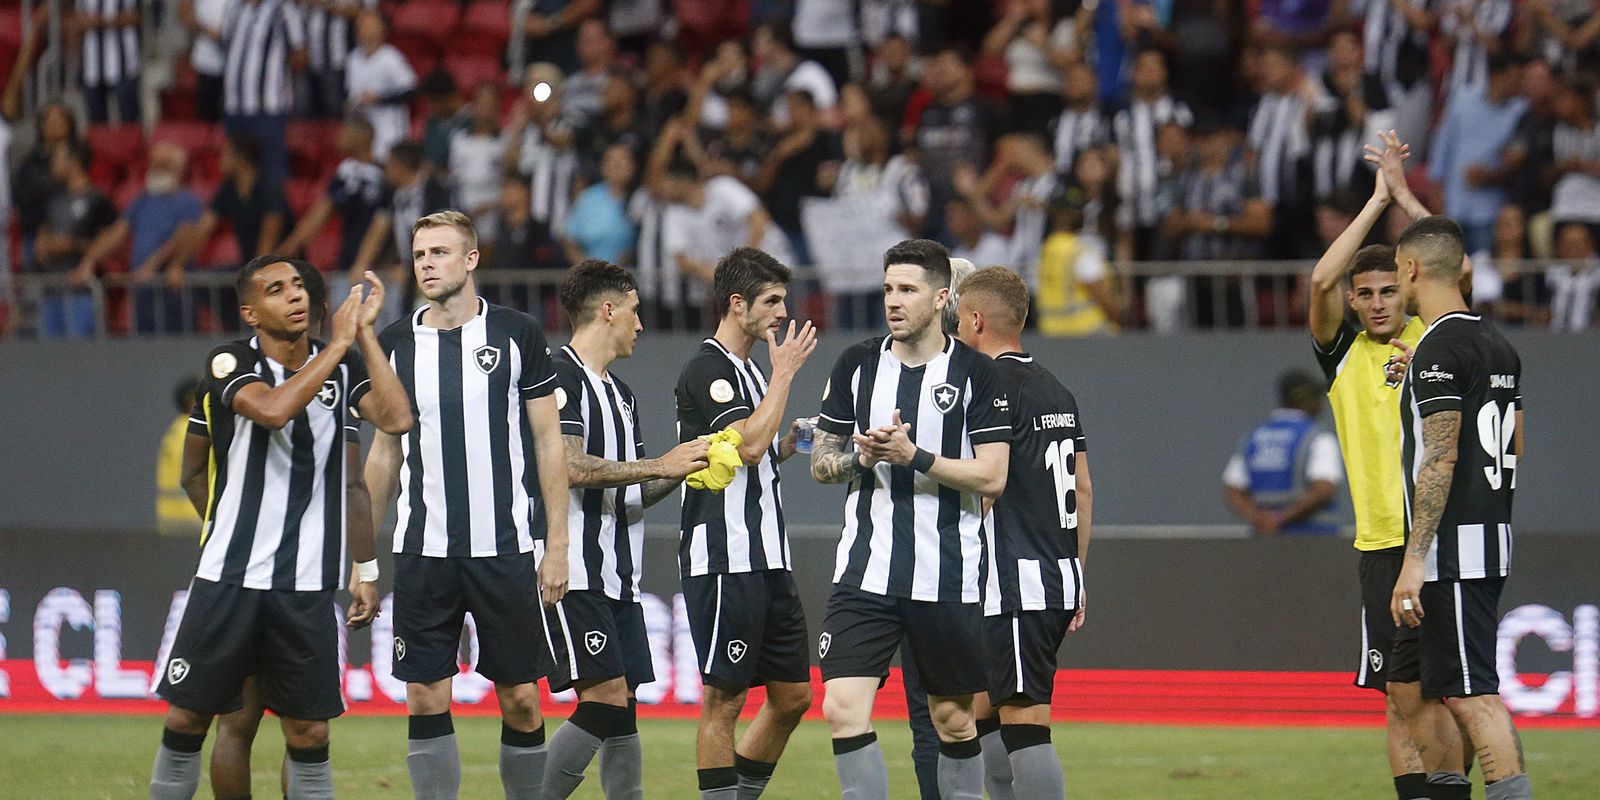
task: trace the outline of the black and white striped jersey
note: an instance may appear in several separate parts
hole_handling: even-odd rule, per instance
[[[1046,609],[1076,609],[1082,585],[1082,571],[1078,556],[1077,458],[1087,447],[1076,398],[1048,371],[1025,352],[1000,354],[993,362],[1000,386],[1012,405],[1008,475],[1005,493],[993,503],[989,521],[992,565],[984,598],[987,615]]]
[[[568,507],[569,557],[569,589],[598,591],[613,599],[639,602],[644,525],[643,484],[608,488],[571,488]],[[610,373],[596,374],[569,345],[562,347],[553,356],[557,384],[555,391],[563,435],[581,437],[587,454],[613,462],[634,462],[643,458],[643,442],[636,411],[636,397],[630,387]]]
[[[142,58],[140,48],[140,23],[131,25],[87,29],[83,34],[81,44],[81,77],[84,86],[113,88],[126,79],[138,76],[141,72]],[[108,21],[126,13],[137,13],[141,9],[137,0],[76,0],[77,14]]]
[[[1113,116],[1113,132],[1119,152],[1117,186],[1122,201],[1120,225],[1126,228],[1155,226],[1159,223],[1164,210],[1158,207],[1157,191],[1161,176],[1157,137],[1162,126],[1173,122],[1187,129],[1193,124],[1194,115],[1187,105],[1168,96],[1163,96],[1152,103],[1136,99]]]
[[[309,70],[318,73],[342,70],[347,57],[354,45],[352,20],[339,12],[376,8],[377,0],[331,0],[332,8],[313,5],[305,8],[304,19],[307,37],[307,59]]]
[[[1262,198],[1276,208],[1281,202],[1292,206],[1297,199],[1302,187],[1298,186],[1301,168],[1311,151],[1307,101],[1301,95],[1272,92],[1263,95],[1253,110],[1248,131],[1248,145],[1258,158],[1257,174]]]
[[[347,426],[353,422],[351,411],[371,387],[360,355],[351,351],[329,377],[311,403],[282,429],[272,431],[231,410],[239,390],[253,382],[279,386],[295,373],[262,353],[256,338],[225,343],[210,353],[201,392],[201,414],[210,443],[208,504],[196,577],[261,590],[325,591],[340,588],[344,576],[346,510],[345,442]],[[321,343],[312,342],[312,357],[322,349]]]
[[[545,532],[545,518],[525,401],[552,394],[556,383],[548,347],[538,321],[526,314],[479,299],[479,313],[460,328],[442,330],[422,324],[426,306],[386,328],[379,341],[411,399],[415,425],[401,440],[402,454],[393,552],[436,557],[484,557],[533,551]]]
[[[1097,105],[1084,110],[1065,109],[1052,124],[1052,144],[1056,174],[1069,178],[1079,153],[1106,145],[1111,139],[1109,121]]]
[[[287,115],[293,109],[293,76],[290,69],[289,55],[306,46],[306,36],[302,11],[298,4],[285,0],[242,0],[231,7],[233,17],[224,33],[226,53],[224,72],[224,111],[230,115]]]
[[[775,441],[757,464],[736,469],[732,483],[719,493],[685,487],[681,515],[679,555],[681,577],[741,573],[791,568],[790,548],[784,526],[776,445]],[[719,431],[751,415],[767,392],[767,379],[753,359],[737,357],[714,338],[707,338],[685,367],[676,388],[678,434],[680,443]]]
[[[834,582],[877,594],[926,601],[979,603],[980,584],[988,564],[980,496],[946,487],[907,466],[877,464],[870,478],[861,475],[851,481],[844,509],[843,535],[837,550]],[[972,458],[974,445],[1010,440],[1013,414],[990,359],[949,337],[942,352],[927,364],[908,368],[891,352],[889,336],[859,342],[839,356],[824,391],[818,426],[825,432],[845,436],[892,424],[894,410],[899,409],[902,422],[912,424],[911,435],[917,447],[947,458]]]
[[[1425,331],[1416,345],[1401,392],[1402,451],[1406,493],[1406,532],[1408,541],[1412,532],[1416,486],[1424,455],[1423,426],[1426,417],[1446,411],[1460,412],[1457,459],[1450,488],[1432,547],[1426,557],[1425,580],[1454,581],[1508,575],[1512,552],[1511,509],[1517,474],[1515,439],[1518,412],[1522,407],[1520,356],[1498,329],[1476,314],[1454,312],[1440,317]]]
[[[1364,71],[1379,78],[1394,101],[1399,93],[1407,92],[1428,76],[1430,31],[1413,29],[1397,4],[1402,3],[1423,10],[1436,10],[1443,0],[1389,0],[1389,2],[1370,2],[1363,20]]]

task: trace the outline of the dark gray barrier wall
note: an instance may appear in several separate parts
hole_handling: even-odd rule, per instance
[[[1061,654],[1061,664],[1077,668],[1220,670],[1354,670],[1360,650],[1355,553],[1346,543],[1328,540],[1182,540],[1109,540],[1094,547],[1087,575],[1089,598],[1086,628],[1070,637]],[[144,661],[155,659],[174,592],[187,586],[197,556],[194,539],[124,534],[83,534],[62,538],[50,533],[13,531],[0,541],[0,597],[9,598],[9,615],[0,615],[0,658],[27,659],[34,651],[33,632],[42,598],[58,587],[68,588],[95,605],[97,590],[119,592],[122,659]],[[1549,535],[1520,540],[1501,611],[1536,602],[1570,618],[1580,606],[1600,604],[1600,537]],[[795,573],[814,638],[820,631],[832,572],[834,543],[816,538],[794,542]],[[680,591],[674,542],[651,536],[646,547],[644,591],[669,600]],[[1593,653],[1593,631],[1580,632],[1576,651],[1554,654],[1537,636],[1525,639],[1518,655],[1523,673],[1573,669],[1573,653]],[[93,658],[96,642],[94,624],[59,626],[61,659]],[[351,635],[350,663],[368,663],[369,648],[365,633]],[[392,576],[384,555],[385,588]]]
[[[1275,377],[1291,364],[1315,370],[1308,338],[1295,332],[1034,341],[1034,353],[1076,393],[1083,411],[1094,472],[1098,522],[1122,525],[1199,525],[1233,523],[1220,497],[1220,471],[1240,437],[1272,408]],[[160,438],[176,414],[169,396],[179,376],[200,370],[211,343],[189,339],[87,343],[11,342],[0,347],[0,529],[27,527],[94,529],[149,528],[154,522],[154,467]],[[1592,417],[1596,397],[1600,397],[1600,334],[1562,335],[1513,331],[1510,336],[1522,354],[1526,390],[1528,456],[1518,467],[1517,530],[1600,532],[1600,468],[1592,455],[1600,450],[1600,428]],[[638,391],[648,448],[657,453],[670,445],[674,429],[672,388],[698,340],[683,335],[644,335],[633,357],[615,368]],[[811,482],[803,458],[784,466],[785,507],[792,523],[837,524],[843,490]],[[829,333],[803,371],[789,407],[791,417],[815,413],[826,376],[837,353],[861,337]],[[650,511],[650,522],[671,524],[674,513],[667,502]]]

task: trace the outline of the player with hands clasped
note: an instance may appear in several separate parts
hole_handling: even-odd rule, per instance
[[[887,769],[871,725],[873,699],[903,638],[920,674],[940,741],[938,783],[945,798],[981,798],[985,769],[973,715],[973,695],[987,688],[980,593],[985,546],[982,499],[998,497],[1006,486],[1012,411],[990,359],[942,332],[939,317],[950,296],[950,259],[943,245],[923,239],[898,243],[885,254],[884,307],[889,333],[850,347],[838,358],[824,391],[811,467],[819,482],[850,484],[833,584],[818,646],[826,692],[824,710],[832,737],[836,766],[845,797],[884,800],[889,794]]]
[[[1433,216],[1414,222],[1401,237],[1396,252],[1400,289],[1408,310],[1428,325],[1417,345],[1401,390],[1402,459],[1406,494],[1406,547],[1403,564],[1392,591],[1390,614],[1400,631],[1395,646],[1392,680],[1418,677],[1423,697],[1442,701],[1473,746],[1485,780],[1487,800],[1518,800],[1532,797],[1518,734],[1498,692],[1497,652],[1498,602],[1510,569],[1513,547],[1511,508],[1524,446],[1520,356],[1493,325],[1470,311],[1460,289],[1463,249],[1460,226],[1446,217]],[[1455,796],[1467,798],[1470,786],[1463,772],[1430,776],[1430,783],[1459,787]]]
[[[333,790],[328,754],[328,720],[344,712],[336,619],[329,607],[344,575],[346,532],[346,430],[356,412],[387,433],[406,433],[414,424],[408,398],[382,352],[372,326],[383,299],[382,285],[368,273],[370,292],[358,285],[333,314],[331,339],[324,345],[308,335],[314,315],[298,262],[265,255],[242,266],[236,280],[241,316],[256,335],[215,348],[208,357],[199,411],[217,470],[211,477],[200,558],[182,621],[161,672],[157,692],[170,704],[150,786],[151,798],[192,798],[199,786],[201,748],[213,716],[238,711],[246,677],[255,675],[261,704],[280,716],[288,755],[285,788],[290,798],[331,797]],[[352,587],[360,606],[372,593],[359,585]],[[377,579],[363,571],[362,583]]]

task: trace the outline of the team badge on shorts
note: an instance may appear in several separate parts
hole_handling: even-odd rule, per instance
[[[174,658],[169,661],[167,672],[167,676],[169,684],[174,685],[181,683],[191,672],[191,668],[188,662],[182,658]]]
[[[942,413],[948,413],[956,407],[960,394],[959,389],[947,382],[941,382],[930,389],[930,395],[936,409]]]
[[[1376,649],[1370,649],[1367,654],[1369,663],[1373,672],[1377,672],[1383,670],[1384,658],[1383,654]]]
[[[741,640],[736,639],[729,642],[727,650],[728,659],[733,663],[740,662],[748,650],[747,644]]]
[[[393,641],[394,658],[397,662],[403,660],[406,654],[407,648],[405,641],[399,637],[395,637]]]
[[[604,649],[609,639],[605,633],[598,631],[589,631],[585,636],[585,646],[590,655],[596,655]]]
[[[491,345],[485,345],[474,350],[474,362],[478,369],[485,374],[491,374],[500,363],[501,352],[498,348]]]
[[[330,379],[324,382],[321,388],[315,396],[316,401],[325,408],[331,410],[336,407],[339,399],[340,389],[338,382]]]
[[[825,658],[829,650],[831,643],[831,633],[825,632],[819,636],[818,645],[819,658]]]

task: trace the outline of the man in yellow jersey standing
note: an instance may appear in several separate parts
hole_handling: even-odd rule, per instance
[[[1429,774],[1460,771],[1460,741],[1439,702],[1424,704],[1417,675],[1400,682],[1390,669],[1396,629],[1388,608],[1404,555],[1404,484],[1399,448],[1400,439],[1399,380],[1404,371],[1391,369],[1418,341],[1425,326],[1404,314],[1391,245],[1361,245],[1392,203],[1397,204],[1414,220],[1428,214],[1408,188],[1401,164],[1407,148],[1391,133],[1380,134],[1384,148],[1369,147],[1368,160],[1378,163],[1380,173],[1372,195],[1355,219],[1330,246],[1312,271],[1309,319],[1315,354],[1329,381],[1329,393],[1357,524],[1356,549],[1361,552],[1359,571],[1362,601],[1362,654],[1355,684],[1386,692],[1388,753],[1398,800],[1435,797],[1439,787],[1428,786]]]

